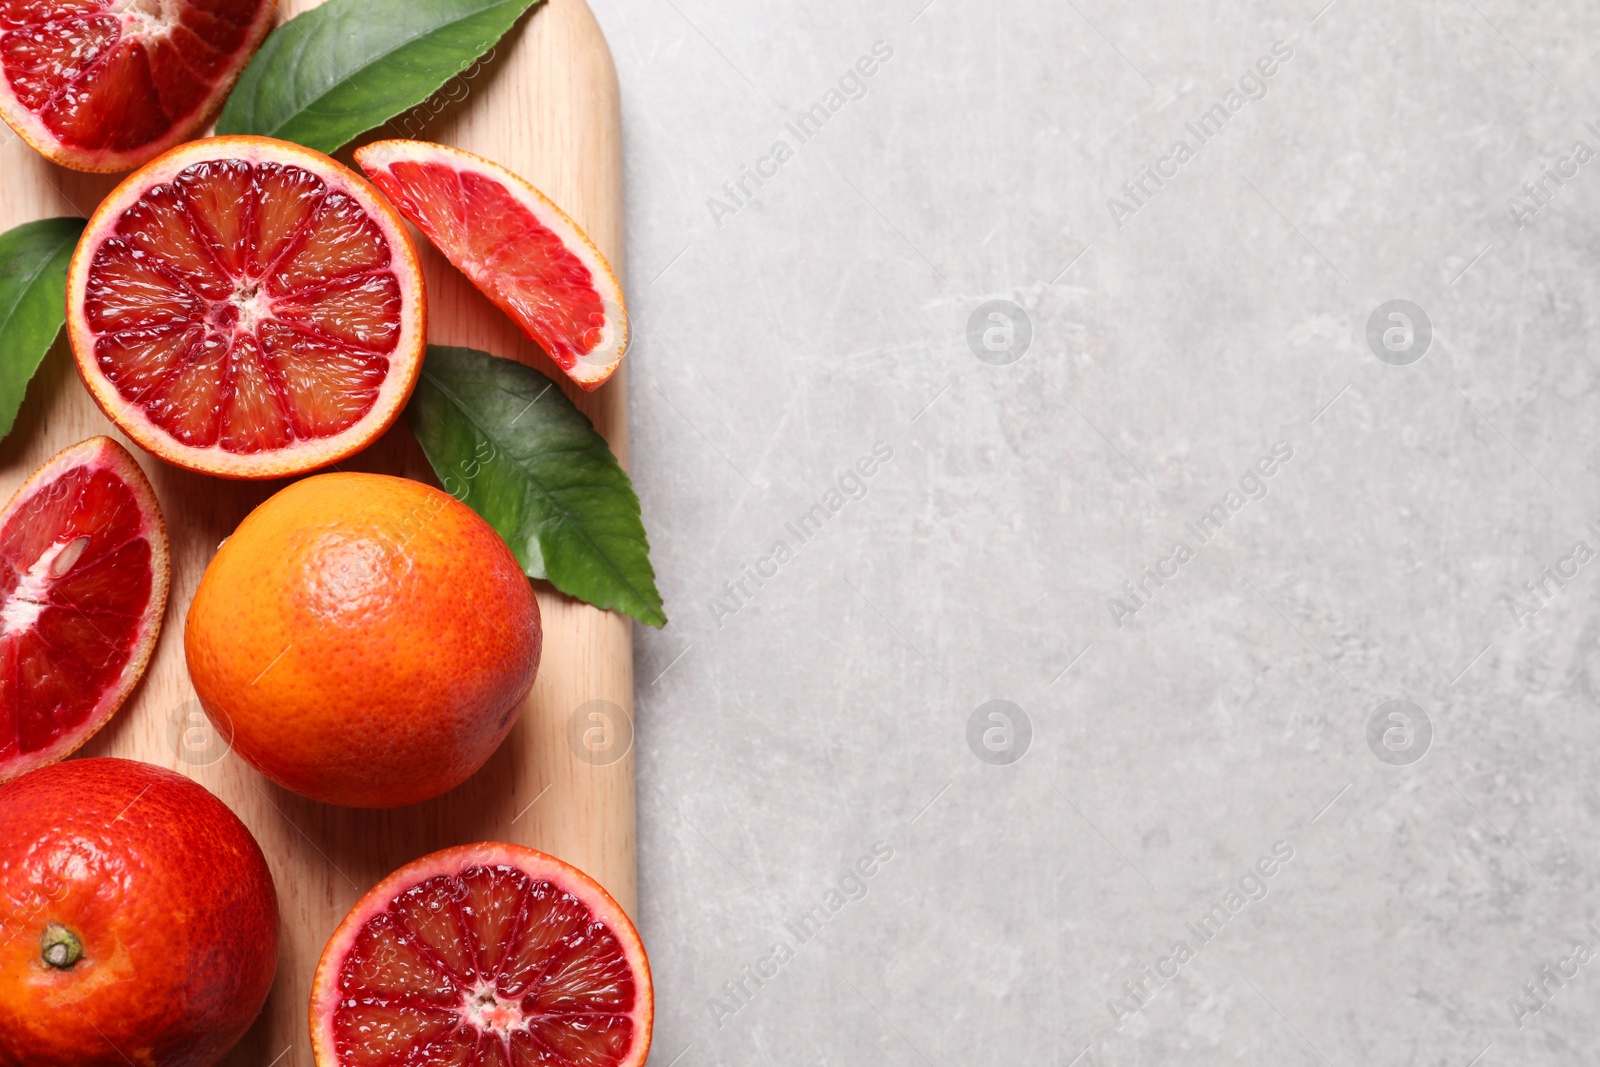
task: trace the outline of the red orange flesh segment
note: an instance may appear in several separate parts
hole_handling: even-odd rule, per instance
[[[427,856],[395,872],[366,895],[341,923],[325,950],[314,981],[310,1016],[316,1067],[410,1067],[421,1063],[468,1067],[639,1067],[648,1055],[653,1019],[653,992],[648,962],[631,921],[604,889],[576,868],[530,848],[494,843],[458,847]]]
[[[125,700],[146,667],[160,627],[168,591],[169,559],[165,523],[150,485],[131,455],[112,439],[97,436],[58,453],[27,481],[0,513],[0,783],[66,757],[98,731]]]
[[[265,0],[0,0],[0,114],[30,145],[57,164],[84,171],[111,172],[135,168],[191,136],[216,116],[236,79],[271,26],[275,6]]]
[[[585,390],[594,391],[614,373],[627,349],[630,328],[621,288],[609,264],[573,220],[530,184],[497,163],[454,148],[417,140],[378,141],[357,150],[354,157],[368,176],[438,249]]]
[[[72,260],[68,288],[69,333],[81,376],[110,418],[142,447],[182,467],[230,477],[278,477],[326,465],[365,447],[391,424],[416,383],[424,340],[425,297],[414,248],[401,220],[365,181],[327,156],[265,137],[211,138],[183,146],[130,176],[96,211]]]

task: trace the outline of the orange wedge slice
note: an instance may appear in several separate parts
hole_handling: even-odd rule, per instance
[[[629,326],[622,290],[612,269],[598,249],[570,217],[532,185],[495,162],[448,146],[412,140],[385,140],[357,149],[355,159],[367,175],[452,263],[584,390],[594,391],[615,372],[628,346]]]

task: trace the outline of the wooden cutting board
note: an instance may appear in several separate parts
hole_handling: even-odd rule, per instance
[[[307,1017],[310,981],[324,943],[348,908],[385,873],[425,853],[467,841],[498,840],[530,845],[572,862],[598,879],[633,914],[636,908],[631,635],[628,619],[578,603],[537,582],[545,634],[542,667],[519,724],[489,763],[469,782],[436,801],[393,811],[359,811],[322,806],[277,788],[229,751],[200,711],[185,666],[181,634],[188,604],[216,547],[252,509],[286,482],[239,483],[190,474],[148,456],[114,429],[84,390],[61,338],[31,385],[17,426],[0,447],[0,489],[6,496],[55,451],[95,434],[109,434],[127,444],[150,477],[165,513],[172,544],[172,586],[166,618],[152,665],[129,702],[81,754],[136,758],[189,774],[223,799],[254,832],[266,855],[279,891],[284,936],[276,984],[260,1020],[225,1063],[239,1067],[311,1067]],[[372,136],[412,136],[458,146],[506,164],[560,204],[594,240],[621,277],[623,230],[619,103],[615,72],[604,38],[584,0],[548,0],[514,28],[487,60],[417,114]],[[419,236],[428,287],[430,340],[525,359],[565,385],[565,377]],[[47,163],[13,135],[0,151],[0,230],[42,217],[89,214],[119,179],[73,173]],[[378,443],[340,468],[385,472],[436,481],[403,420]],[[566,389],[627,463],[625,367],[595,395]],[[316,6],[316,0],[282,0],[284,18]]]

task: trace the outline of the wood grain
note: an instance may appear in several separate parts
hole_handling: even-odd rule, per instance
[[[469,841],[502,840],[534,846],[574,863],[601,881],[631,914],[635,912],[631,625],[627,619],[571,600],[536,582],[545,630],[543,666],[518,726],[482,772],[437,801],[393,811],[367,812],[328,807],[299,798],[271,784],[229,751],[200,714],[183,660],[182,625],[189,601],[215,548],[250,510],[285,483],[232,483],[183,472],[144,453],[111,427],[79,382],[63,339],[33,381],[15,430],[0,446],[0,487],[8,496],[33,469],[58,450],[93,434],[108,434],[126,443],[149,475],[165,512],[174,550],[171,598],[155,659],[133,698],[82,754],[137,758],[187,773],[219,795],[253,830],[267,856],[280,894],[284,939],[277,981],[262,1017],[226,1062],[235,1067],[310,1067],[306,1016],[311,976],[327,936],[358,897],[389,871],[426,852]],[[603,36],[583,0],[550,0],[513,29],[488,61],[449,88],[443,101],[372,136],[412,136],[454,145],[502,162],[548,194],[584,228],[622,277],[620,117],[615,72]],[[429,291],[430,339],[524,360],[565,383],[564,375],[419,237]],[[47,216],[90,213],[117,179],[83,175],[49,165],[14,137],[0,151],[0,229]],[[435,481],[403,420],[384,439],[340,468],[388,472]],[[567,388],[626,463],[625,367],[594,395]],[[315,6],[314,0],[284,0],[285,17]]]

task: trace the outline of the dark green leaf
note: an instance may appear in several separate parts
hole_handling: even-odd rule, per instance
[[[217,134],[253,134],[280,138],[328,153],[423,102],[492,47],[537,0],[331,0],[290,20],[269,36],[240,77],[217,122]]]
[[[0,439],[11,432],[29,382],[64,324],[66,278],[69,261],[87,221],[82,218],[62,218],[40,220],[22,225],[0,235]]]
[[[526,366],[468,348],[429,346],[421,377],[407,409],[409,423],[445,489],[479,513],[502,535],[529,576],[546,579],[563,592],[597,606],[625,613],[656,628],[667,622],[656,585],[638,498],[603,437],[550,379]]]

